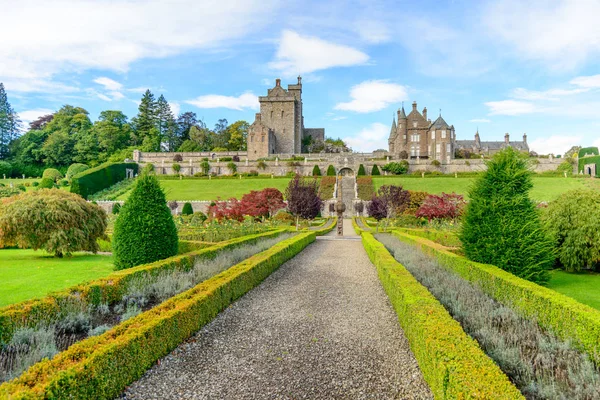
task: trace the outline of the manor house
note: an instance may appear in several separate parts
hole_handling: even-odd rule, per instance
[[[275,87],[268,90],[267,96],[259,96],[260,112],[256,114],[254,122],[249,126],[247,141],[247,149],[248,158],[252,160],[268,157],[272,154],[299,154],[303,152],[302,146],[303,140],[310,138],[314,140],[324,140],[324,128],[305,128],[304,123],[302,97],[302,86],[300,75],[296,84],[288,85],[287,90],[282,87],[280,79],[276,79]]]
[[[529,152],[526,133],[523,137],[523,141],[509,141],[509,133],[505,133],[505,141],[481,141],[478,130],[475,135],[475,140],[456,140],[455,129],[453,125],[448,125],[441,115],[433,122],[427,118],[427,108],[425,107],[421,114],[417,109],[417,103],[413,102],[411,111],[407,116],[403,107],[397,111],[397,124],[395,117],[392,123],[390,134],[388,141],[389,151],[392,155],[398,155],[403,152],[411,159],[430,159],[448,163],[455,158],[455,150],[467,150],[476,154],[491,155],[507,147],[512,147],[520,151]]]

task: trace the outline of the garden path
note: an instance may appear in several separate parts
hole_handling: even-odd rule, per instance
[[[260,285],[220,314],[213,321],[147,372],[141,379],[130,386],[122,396],[126,399],[206,399],[309,398],[313,399],[348,398],[388,399],[392,398],[427,399],[432,397],[397,320],[396,315],[361,244],[353,232],[350,220],[344,220],[344,230],[349,240],[333,240],[335,232],[318,240],[275,272]]]

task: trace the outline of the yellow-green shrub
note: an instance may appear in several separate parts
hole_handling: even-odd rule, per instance
[[[442,266],[453,271],[465,279],[477,285],[487,294],[498,301],[510,307],[527,318],[534,318],[543,327],[552,331],[560,338],[564,340],[571,340],[578,348],[587,353],[596,364],[600,366],[600,312],[573,299],[552,290],[520,278],[492,265],[477,263],[443,249],[437,244],[423,238],[412,236],[402,232],[394,231],[394,235],[404,242],[418,246],[422,251],[435,257]]]
[[[363,244],[372,262],[376,267],[383,286],[397,314],[403,330],[422,372],[436,399],[524,399],[522,395],[493,361],[483,353],[476,341],[467,335],[461,327],[427,289],[423,286],[399,263],[392,256],[381,243],[376,240],[371,233],[365,232],[362,235]]]
[[[149,310],[118,325],[102,335],[90,338],[75,344],[50,360],[45,360],[33,366],[18,378],[0,386],[0,398],[68,398],[91,399],[113,399],[128,385],[141,377],[148,368],[215,317],[222,310],[261,282],[282,264],[290,259],[315,240],[315,233],[307,232],[282,241],[271,248],[248,259]]]

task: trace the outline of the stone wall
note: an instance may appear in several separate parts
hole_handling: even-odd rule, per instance
[[[211,201],[176,201],[178,205],[176,209],[172,210],[173,215],[180,214],[182,210],[185,203],[188,202],[192,205],[193,212],[202,212],[206,214],[210,205]],[[114,203],[119,203],[123,205],[125,201],[96,201],[97,204],[107,212],[107,214],[112,214],[112,208]]]

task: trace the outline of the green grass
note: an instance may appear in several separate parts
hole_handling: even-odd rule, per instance
[[[551,271],[551,279],[548,285],[549,288],[572,298],[580,302],[596,309],[600,310],[600,274],[588,272],[574,273],[570,273],[560,270]]]
[[[234,197],[240,199],[244,194],[248,193],[252,190],[261,190],[265,188],[276,188],[281,191],[284,192],[291,178],[285,178],[270,178],[228,179],[210,179],[160,180],[160,183],[166,194],[167,200],[215,200],[219,197],[224,200]],[[124,200],[128,197],[130,192],[128,192],[118,197],[118,200]]]
[[[391,177],[374,177],[373,181],[376,189],[383,185],[402,185],[404,189],[418,191],[423,191],[434,194],[447,193],[455,192],[455,193],[467,196],[468,191],[476,178],[472,177],[461,177],[457,178],[449,177],[434,177],[426,176],[425,178],[415,177],[389,176]],[[587,179],[581,179],[558,177],[533,177],[534,186],[531,192],[531,196],[534,200],[541,201],[550,201],[555,199],[561,194],[570,190],[580,189],[588,187],[586,184]]]
[[[1,249],[0,254],[0,307],[30,299],[43,297],[50,292],[63,289],[90,280],[105,276],[113,272],[113,256],[106,256],[81,253],[75,253],[72,257],[60,259],[52,256],[41,250],[36,251],[27,249]]]

